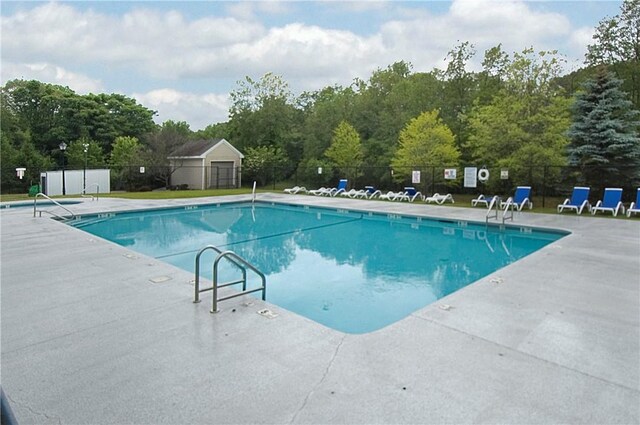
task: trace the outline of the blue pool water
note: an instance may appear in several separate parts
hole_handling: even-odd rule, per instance
[[[75,221],[75,226],[93,234],[193,272],[195,256],[199,249],[210,244],[235,252],[255,265],[267,275],[267,301],[338,330],[349,333],[366,333],[382,328],[443,297],[561,238],[565,234],[518,227],[502,229],[473,223],[351,211],[258,203],[254,206],[235,203],[116,214],[102,214]],[[202,258],[202,276],[211,279],[214,254],[209,250]],[[231,266],[222,270],[224,280],[237,279]],[[204,293],[203,300],[210,302],[211,293]]]
[[[15,208],[28,208],[26,207],[34,208],[34,201],[27,201],[25,202],[12,202],[0,203],[0,210],[4,209]],[[37,203],[38,206],[51,206],[56,205],[54,202],[46,200],[38,200]],[[62,205],[69,205],[78,204],[82,201],[65,201],[61,200],[56,202]]]

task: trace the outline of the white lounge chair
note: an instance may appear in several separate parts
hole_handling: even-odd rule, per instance
[[[314,195],[319,196],[326,192],[330,190],[330,188],[323,187],[319,187],[321,188],[310,190],[309,189],[308,193]]]
[[[344,197],[354,198],[363,193],[366,191],[362,190],[351,189],[348,191],[342,191],[340,194],[340,196],[346,196]]]
[[[591,206],[588,200],[590,189],[589,187],[574,187],[570,200],[568,197],[562,204],[557,205],[557,212],[562,213],[564,209],[575,210],[576,214],[581,214],[585,206],[590,212]]]
[[[380,193],[379,198],[380,199],[394,201],[398,198],[404,195],[404,192],[397,192],[389,191],[386,193]]]
[[[452,195],[450,194],[443,195],[436,193],[435,193],[431,196],[427,197],[424,199],[426,203],[435,203],[441,205],[445,203],[446,201],[450,201],[451,203],[455,203],[455,202]]]
[[[299,186],[295,186],[292,188],[285,188],[284,191],[285,193],[292,194],[296,194],[300,192],[305,193],[307,193],[307,189],[304,187]]]
[[[595,215],[598,211],[607,212],[611,212],[613,216],[617,216],[620,211],[624,214],[625,210],[624,206],[621,201],[623,188],[605,188],[602,200],[599,200],[596,204],[591,210],[592,215]]]
[[[640,213],[640,188],[638,188],[636,194],[636,201],[632,202],[629,208],[626,213],[627,217],[630,217],[632,213],[636,214]]]

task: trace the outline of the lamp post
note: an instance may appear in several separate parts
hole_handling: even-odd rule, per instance
[[[65,163],[64,156],[67,146],[65,142],[63,142],[59,144],[59,148],[61,152],[62,156],[62,195],[66,195],[65,178]]]
[[[83,179],[83,194],[86,194],[86,178],[87,160],[87,156],[89,144],[87,143],[83,143],[84,153],[84,158]]]

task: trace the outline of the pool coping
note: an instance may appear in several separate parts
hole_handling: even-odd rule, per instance
[[[207,302],[192,304],[191,276],[183,271],[44,217],[35,219],[27,209],[2,210],[2,383],[19,422],[104,423],[259,423],[571,422],[575,423],[638,422],[640,351],[640,221],[519,212],[515,225],[562,229],[572,233],[538,252],[488,276],[384,329],[364,335],[343,334],[259,300],[247,306],[246,300],[229,301],[220,314],[210,315]],[[259,194],[258,200],[406,215],[435,216],[483,223],[486,210],[440,206],[293,195]],[[250,200],[249,194],[226,197],[145,201],[105,198],[72,206],[79,213]],[[279,315],[271,320],[255,313],[267,307]],[[150,282],[154,277],[169,277],[161,283]]]

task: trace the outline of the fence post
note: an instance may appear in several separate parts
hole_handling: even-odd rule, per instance
[[[548,166],[546,165],[544,166],[543,167],[543,178],[542,197],[542,206],[544,209],[545,205],[545,199],[547,183],[546,181],[547,177],[547,170]]]
[[[432,168],[432,185],[431,183],[432,189],[430,194],[433,195],[435,192],[435,164]]]

